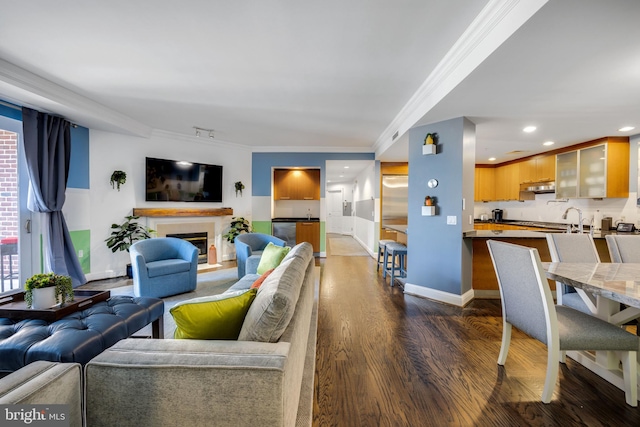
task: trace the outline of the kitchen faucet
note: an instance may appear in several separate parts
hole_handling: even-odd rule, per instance
[[[579,216],[578,228],[578,232],[583,234],[583,222],[582,211],[579,209],[574,207],[570,207],[568,208],[567,208],[562,216],[562,219],[567,219],[567,215],[569,211],[573,209],[577,211]]]

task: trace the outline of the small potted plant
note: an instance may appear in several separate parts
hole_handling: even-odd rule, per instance
[[[57,304],[63,304],[68,301],[73,301],[74,296],[71,277],[52,273],[41,273],[31,276],[25,283],[25,289],[24,298],[28,308],[43,309],[49,308]]]
[[[234,183],[236,196],[237,198],[238,194],[239,192],[241,197],[242,196],[242,192],[245,187],[243,183],[240,181]]]
[[[154,233],[155,231],[143,225],[138,222],[139,216],[126,216],[124,222],[120,224],[112,224],[111,227],[112,231],[110,237],[105,240],[107,246],[114,253],[118,251],[124,251],[128,252],[131,245],[137,241],[152,238],[151,233]],[[132,278],[131,269],[131,264],[127,264],[127,276]]]
[[[229,242],[234,244],[235,239],[239,234],[243,233],[250,233],[251,229],[248,220],[242,217],[232,217],[232,221],[230,223],[230,228],[227,233],[221,235]]]
[[[110,180],[110,185],[111,183],[113,189],[117,186],[118,191],[120,191],[120,186],[126,182],[126,173],[123,171],[117,170],[112,173]]]

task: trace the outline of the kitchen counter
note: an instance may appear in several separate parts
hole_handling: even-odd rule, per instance
[[[280,217],[278,218],[272,218],[271,222],[319,222],[319,218],[313,218],[313,217],[309,219],[306,217],[301,218],[289,217]]]
[[[545,239],[545,233],[552,233],[563,232],[565,231],[551,229],[544,231],[520,230],[478,230],[468,231],[463,233],[463,238],[510,238]],[[636,235],[640,234],[636,232],[628,233],[619,233],[615,231],[608,231],[604,232],[594,232],[593,236],[594,240],[604,240],[606,235],[615,235],[619,234],[626,235]]]

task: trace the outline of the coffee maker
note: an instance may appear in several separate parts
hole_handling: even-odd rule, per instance
[[[492,218],[494,222],[501,222],[503,219],[503,210],[501,209],[496,209],[492,210]]]

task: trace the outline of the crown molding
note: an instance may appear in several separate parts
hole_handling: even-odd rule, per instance
[[[339,146],[341,147],[333,146],[311,146],[307,147],[297,146],[256,146],[251,148],[253,152],[263,152],[267,153],[276,152],[282,152],[291,153],[295,152],[312,153],[374,153],[374,150],[370,147],[349,147]]]
[[[39,108],[64,116],[70,120],[84,126],[89,124],[94,127],[112,131],[116,128],[119,132],[142,137],[150,137],[152,128],[79,94],[4,60],[0,58],[0,81],[24,91],[24,97],[14,100],[23,105]]]
[[[392,136],[397,133],[396,140],[403,135],[452,90],[545,4],[549,0],[491,0],[479,14],[447,53],[376,141],[373,146],[377,157],[381,155],[396,142]]]

